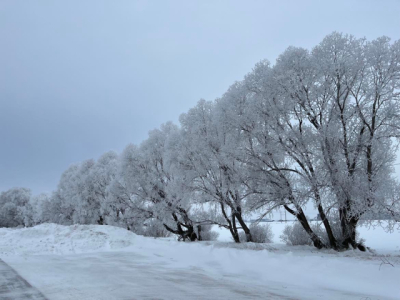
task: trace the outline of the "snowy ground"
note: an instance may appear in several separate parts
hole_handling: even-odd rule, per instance
[[[394,230],[390,233],[385,230],[387,224],[384,220],[381,227],[376,221],[371,224],[362,226],[357,229],[361,238],[365,239],[365,245],[375,250],[380,254],[395,254],[400,255],[400,224],[394,227]],[[282,242],[279,237],[282,233],[286,225],[292,225],[293,221],[286,222],[274,222],[260,223],[261,225],[265,224],[269,224],[272,228],[274,234],[273,241],[274,244],[281,244]],[[229,242],[227,241],[232,241],[231,235],[229,231],[223,228],[219,228],[215,226],[213,230],[217,231],[219,234],[219,240]]]
[[[46,224],[24,229],[0,229],[0,258],[6,262],[31,284],[38,289],[50,300],[65,299],[265,299],[360,299],[367,300],[400,299],[400,233],[388,234],[380,229],[369,231],[362,229],[362,235],[367,239],[367,245],[377,249],[376,253],[318,251],[311,247],[290,247],[280,244],[279,235],[285,224],[274,223],[275,243],[262,246],[249,244],[237,246],[230,242],[222,242],[229,239],[228,234],[221,232],[221,242],[206,242],[184,243],[166,239],[145,238],[119,228],[108,226],[65,226]],[[244,248],[264,249],[258,251]]]

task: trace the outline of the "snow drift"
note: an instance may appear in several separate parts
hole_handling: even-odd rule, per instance
[[[66,226],[54,224],[42,224],[37,226],[28,228],[16,229],[0,228],[0,256],[8,255],[61,254],[86,253],[122,249],[134,244],[137,239],[144,239],[122,228],[104,225],[103,226],[93,225],[78,225]]]

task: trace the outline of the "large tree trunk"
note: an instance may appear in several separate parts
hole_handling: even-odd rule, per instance
[[[198,238],[194,230],[193,225],[189,224],[184,224],[180,222],[176,214],[172,212],[172,216],[177,225],[177,230],[173,229],[166,224],[165,223],[163,224],[166,229],[170,232],[179,236],[178,238],[179,242],[181,240],[186,241],[184,240],[189,239],[190,241],[194,241]],[[186,228],[186,230],[183,229],[182,226]]]
[[[201,241],[202,241],[201,231],[202,229],[201,225],[199,225],[197,226],[198,236],[198,240]]]
[[[357,242],[356,237],[356,232],[357,226],[359,219],[358,217],[353,217],[348,220],[347,222],[347,219],[345,223],[346,225],[345,230],[341,229],[344,235],[344,239],[342,244],[343,248],[348,249],[350,245],[355,249],[359,249],[361,251],[366,251],[366,250],[365,246],[360,243]]]
[[[338,247],[336,239],[333,234],[332,229],[324,211],[322,205],[321,206],[319,199],[317,201],[319,202],[318,205],[318,211],[319,213],[325,228],[326,232],[327,233],[331,248],[338,250]]]
[[[165,224],[163,224],[166,229],[170,232],[174,234],[178,235],[178,239],[179,241],[188,239],[191,241],[195,241],[197,238],[197,236],[193,229],[193,226],[189,225],[187,226],[187,230],[183,230],[182,227],[183,224],[178,223],[177,226],[177,230],[172,229],[172,228]]]
[[[190,223],[189,225],[180,223],[180,225],[185,227],[187,230],[185,231],[184,229],[184,236],[189,239],[191,240],[189,241],[194,241],[198,239],[197,234],[195,232],[194,228]]]
[[[246,242],[253,242],[252,236],[250,230],[244,221],[242,217],[241,208],[239,207],[237,207],[236,219],[237,219],[242,228],[245,233],[246,237]]]
[[[350,240],[346,238],[348,230],[347,229],[347,223],[348,225],[347,218],[347,209],[345,208],[339,208],[339,214],[341,230],[342,235],[344,239],[341,246],[343,247],[341,248],[347,249],[349,248]]]
[[[234,214],[232,214],[232,218],[231,225],[232,223],[231,233],[233,238],[236,243],[240,243],[239,235],[237,230],[236,223],[236,219]]]
[[[230,218],[226,214],[224,205],[221,201],[220,205],[221,207],[221,211],[224,217],[228,224],[228,227],[233,239],[236,243],[240,243],[240,241],[236,226],[236,223],[234,215],[232,213],[232,219],[228,219]]]

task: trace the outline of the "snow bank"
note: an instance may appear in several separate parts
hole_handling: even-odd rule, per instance
[[[134,244],[137,239],[143,239],[143,237],[139,237],[133,233],[122,228],[110,226],[84,225],[78,225],[66,226],[54,224],[42,224],[37,226],[28,228],[16,229],[0,228],[0,256],[9,255],[61,254],[84,253],[123,249]]]
[[[100,252],[123,250],[129,251],[131,246],[135,247],[152,246],[158,247],[165,242],[173,242],[168,240],[147,238],[135,234],[122,228],[104,225],[78,225],[66,226],[54,224],[42,224],[34,227],[18,229],[0,228],[0,257],[10,255],[66,254]],[[275,222],[270,224],[274,233],[274,243],[270,244],[233,244],[229,231],[223,228],[214,227],[213,229],[220,233],[219,242],[208,242],[200,243],[204,246],[211,246],[219,248],[233,248],[253,250],[263,250],[284,252],[293,251],[307,252],[310,254],[316,249],[309,247],[299,249],[291,247],[285,247],[279,239],[281,233],[286,224]],[[378,254],[400,256],[400,231],[396,231],[392,233],[387,233],[380,227],[360,227],[360,236],[366,239],[366,245],[378,251]],[[343,253],[339,253],[332,251],[324,251],[335,255],[356,256],[360,256],[369,255],[358,252],[347,251]],[[183,243],[177,243],[178,246]]]

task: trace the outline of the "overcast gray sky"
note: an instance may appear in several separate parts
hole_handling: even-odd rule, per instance
[[[240,80],[260,60],[266,58],[273,62],[284,49],[291,45],[311,48],[334,30],[372,39],[385,34],[395,40],[400,38],[400,1],[227,1],[32,1],[0,0],[0,191],[16,186],[30,187],[35,194],[54,189],[62,172],[72,163],[99,156],[109,150],[121,151],[128,143],[139,143],[146,138],[148,131],[169,120],[177,122],[179,115],[195,105],[200,98],[211,100],[221,95],[236,80]]]

